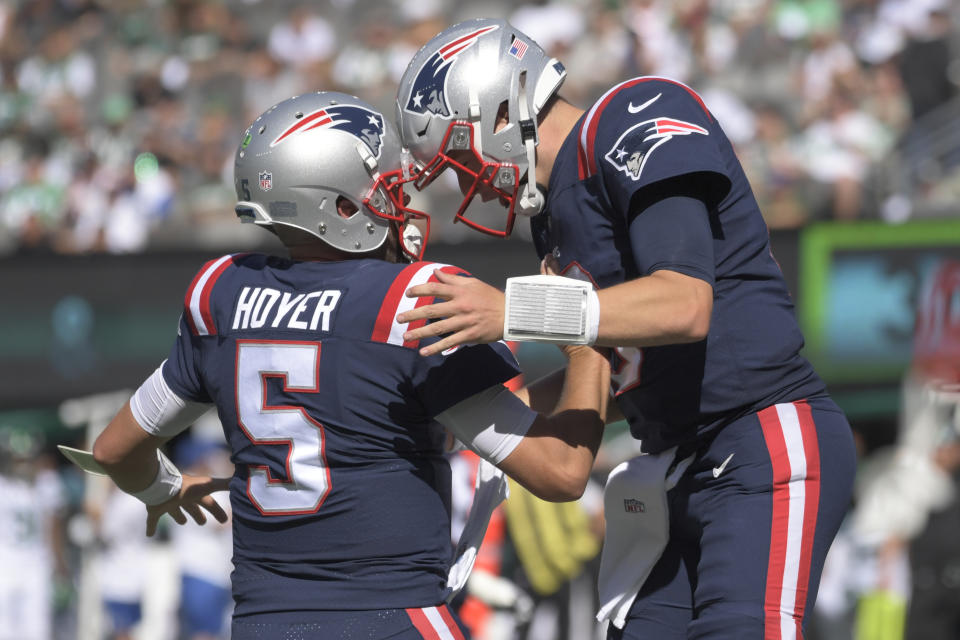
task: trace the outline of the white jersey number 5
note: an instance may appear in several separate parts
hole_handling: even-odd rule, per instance
[[[292,515],[314,513],[319,509],[330,489],[330,475],[325,459],[323,426],[311,418],[303,407],[294,405],[269,405],[267,394],[267,379],[278,378],[285,392],[316,393],[319,389],[319,361],[321,347],[320,343],[275,341],[241,341],[237,345],[236,388],[239,426],[254,445],[284,445],[288,447],[284,477],[274,478],[266,465],[250,465],[246,494],[263,515]]]

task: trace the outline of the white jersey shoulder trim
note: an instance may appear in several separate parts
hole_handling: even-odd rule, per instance
[[[185,295],[185,308],[188,314],[189,323],[195,334],[200,336],[215,335],[217,331],[213,319],[211,300],[211,293],[214,285],[220,276],[230,265],[234,254],[228,254],[209,262],[201,268]]]
[[[395,277],[384,298],[374,326],[371,340],[416,349],[419,341],[404,341],[403,335],[407,330],[409,323],[398,323],[396,316],[415,307],[420,299],[404,296],[407,289],[430,281],[434,276],[434,272],[439,270],[458,271],[462,270],[447,264],[428,262],[417,262],[407,266]]]

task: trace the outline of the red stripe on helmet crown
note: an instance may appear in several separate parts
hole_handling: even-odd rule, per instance
[[[271,144],[271,146],[275,146],[286,138],[302,128],[320,118],[326,117],[329,121],[328,115],[324,109],[321,109],[310,114],[301,119],[296,123],[292,125],[277,137]],[[318,126],[323,123],[318,123]]]
[[[442,57],[446,58],[452,55],[473,43],[468,41],[463,47],[459,47],[460,44],[472,39],[477,38],[482,35],[497,28],[497,25],[491,25],[470,33],[441,47],[438,52]],[[453,49],[457,49],[457,51],[450,51]]]

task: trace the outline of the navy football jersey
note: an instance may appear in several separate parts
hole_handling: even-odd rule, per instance
[[[171,389],[185,400],[215,403],[237,468],[231,482],[235,569],[232,577],[236,617],[286,612],[308,621],[310,611],[422,607],[439,604],[447,597],[446,576],[451,557],[449,466],[443,455],[443,431],[431,418],[471,395],[507,381],[520,373],[513,355],[503,343],[462,347],[444,356],[420,357],[417,343],[403,341],[405,326],[394,321],[398,312],[428,301],[403,296],[408,287],[431,280],[436,269],[461,272],[453,267],[425,262],[403,265],[370,259],[335,262],[299,262],[257,254],[225,256],[204,265],[188,289],[178,337],[162,372]]]
[[[545,211],[532,220],[533,237],[541,256],[552,252],[567,275],[590,279],[601,289],[667,268],[711,283],[715,297],[708,338],[698,343],[643,348],[618,348],[613,357],[614,387],[618,403],[646,451],[657,451],[685,442],[751,410],[824,392],[824,385],[800,353],[803,341],[784,279],[770,251],[767,227],[731,144],[698,95],[683,84],[660,78],[642,77],[612,87],[581,119],[563,143],[551,174]],[[687,219],[659,212],[644,219],[644,213],[661,200],[674,197],[695,199],[704,214],[693,221],[702,226],[705,250],[689,251],[682,240]]]

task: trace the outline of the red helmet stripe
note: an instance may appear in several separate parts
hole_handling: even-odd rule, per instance
[[[295,132],[299,130],[308,124],[313,122],[319,118],[326,118],[329,122],[329,117],[323,108],[308,115],[289,127],[274,140],[271,144],[272,147],[277,144]]]
[[[327,117],[315,123],[309,127],[305,128],[304,131],[315,129],[331,123],[334,121],[331,118]]]
[[[491,25],[470,33],[441,47],[438,52],[442,57],[446,58],[449,56],[454,55],[457,51],[461,50],[473,42],[468,42],[462,47],[457,46],[469,40],[473,40],[484,34],[497,28],[497,25]],[[456,49],[456,51],[451,51],[452,49]]]
[[[441,55],[444,60],[447,60],[472,45],[474,41],[469,41]]]

